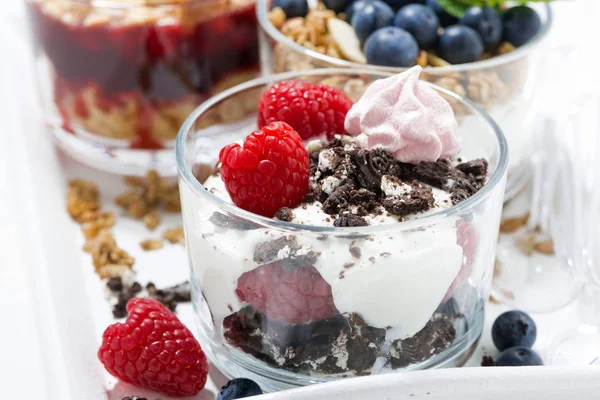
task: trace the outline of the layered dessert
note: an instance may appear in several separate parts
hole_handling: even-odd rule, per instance
[[[219,354],[227,348],[226,358],[244,364],[244,358],[261,361],[280,371],[327,377],[362,375],[422,365],[446,358],[453,346],[465,345],[479,335],[476,313],[481,311],[482,276],[488,273],[488,256],[479,254],[491,240],[470,207],[456,213],[452,210],[478,193],[488,182],[488,159],[464,155],[451,105],[432,88],[418,79],[422,68],[417,66],[403,73],[365,85],[364,92],[355,103],[342,90],[319,83],[292,80],[275,83],[264,91],[258,106],[258,130],[220,149],[218,162],[212,174],[197,177],[204,193],[195,193],[182,181],[182,203],[197,302],[201,307],[201,330],[214,345],[212,351]],[[489,208],[490,226],[498,225],[500,203]]]
[[[50,121],[68,131],[104,143],[139,149],[159,149],[175,138],[182,123],[195,107],[211,95],[256,76],[258,68],[258,49],[254,3],[250,0],[117,0],[110,2],[67,0],[29,0],[27,4],[34,38],[42,92]],[[213,119],[215,123],[228,118],[227,112],[216,112]]]

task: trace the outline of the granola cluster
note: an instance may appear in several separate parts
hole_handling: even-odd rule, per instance
[[[143,289],[139,283],[135,282],[134,257],[128,252],[119,246],[111,230],[117,220],[112,212],[103,211],[100,202],[100,193],[96,184],[90,181],[81,179],[73,179],[68,182],[67,195],[67,210],[72,219],[78,223],[86,240],[82,249],[90,255],[95,271],[101,279],[107,280],[107,286],[116,296],[116,303],[112,305],[115,318],[124,318],[127,314],[125,306],[128,300],[135,296],[146,296],[157,299],[174,311],[177,303],[189,301],[189,282],[166,289],[158,289],[151,282]],[[145,178],[128,177],[125,181],[129,190],[115,198],[115,203],[125,210],[129,216],[142,221],[149,230],[154,230],[161,222],[161,211],[180,212],[179,194],[177,184],[159,176],[155,171],[149,171]],[[164,248],[164,241],[174,244],[184,244],[185,240],[182,226],[165,229],[161,239],[145,239],[140,242],[140,246],[145,252]]]

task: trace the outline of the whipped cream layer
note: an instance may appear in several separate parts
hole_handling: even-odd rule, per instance
[[[370,327],[387,328],[387,340],[405,339],[412,336],[424,328],[459,273],[463,262],[463,248],[458,244],[456,221],[445,220],[437,224],[403,232],[397,224],[402,220],[419,218],[452,206],[451,194],[432,186],[434,205],[426,211],[399,217],[388,212],[384,208],[363,217],[370,226],[389,225],[389,229],[373,235],[358,237],[325,237],[317,232],[298,232],[263,228],[247,230],[224,228],[209,221],[216,209],[211,206],[199,204],[198,198],[183,184],[182,195],[186,210],[193,210],[192,214],[186,213],[185,218],[194,218],[195,230],[187,233],[191,247],[192,264],[202,283],[202,289],[214,318],[222,319],[242,306],[235,293],[238,278],[244,273],[260,266],[253,258],[256,247],[261,244],[283,238],[294,238],[296,249],[282,248],[277,255],[278,259],[287,258],[292,250],[301,253],[314,252],[318,254],[314,266],[331,287],[335,305],[341,313],[358,313]],[[316,201],[293,208],[293,223],[315,226],[331,226],[334,218],[323,210],[323,203]],[[414,190],[411,186],[384,176],[381,180],[380,190],[389,197],[400,196]],[[220,176],[214,174],[203,184],[212,193],[226,201],[230,200]],[[339,186],[333,175],[320,181],[323,191],[334,190]],[[335,161],[325,155],[319,159],[319,170],[323,172],[334,167]],[[350,234],[354,228],[346,228]]]
[[[460,141],[456,133],[457,125],[452,108],[449,103],[427,84],[418,79],[422,68],[416,66],[404,72],[385,79],[381,79],[372,83],[347,114],[344,128],[352,135],[357,136],[357,143],[364,149],[382,148],[395,156],[397,160],[404,162],[435,161],[441,157],[446,158],[457,154],[460,149]]]

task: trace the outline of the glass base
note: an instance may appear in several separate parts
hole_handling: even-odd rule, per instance
[[[224,344],[220,338],[220,328],[216,328],[215,337],[210,337],[205,333],[213,330],[208,326],[212,324],[209,310],[203,298],[195,294],[202,293],[198,290],[192,290],[192,300],[198,323],[203,326],[197,330],[200,342],[204,344],[203,348],[210,362],[229,379],[244,377],[255,381],[267,392],[275,392],[320,383],[330,382],[352,376],[336,375],[308,375],[277,368],[259,360],[237,348]],[[463,319],[464,331],[460,337],[448,348],[427,360],[420,363],[412,364],[405,368],[391,369],[385,366],[387,360],[383,357],[378,358],[374,365],[372,374],[379,374],[406,371],[438,368],[457,367],[464,365],[475,351],[483,330],[484,314],[484,303],[480,301],[473,313],[472,320],[468,322]],[[198,281],[192,274],[191,281],[192,285],[198,285]]]
[[[176,176],[177,172],[174,150],[170,148],[158,150],[150,150],[132,149],[121,146],[115,146],[111,140],[101,141],[71,133],[56,125],[49,125],[52,131],[58,146],[69,156],[82,163],[93,168],[115,174],[133,176],[145,176],[148,170],[155,170],[163,177]]]
[[[553,256],[538,254],[526,255],[514,245],[512,237],[505,237],[500,239],[497,249],[497,259],[500,266],[493,281],[492,296],[497,300],[511,308],[517,308],[527,312],[538,313],[553,312],[562,308],[574,301],[581,292],[583,284],[577,277],[573,268],[568,268]]]
[[[557,366],[582,366],[596,364],[600,364],[600,333],[597,327],[586,325],[581,325],[578,330],[565,333],[556,339],[551,345],[547,355],[545,358],[548,365]]]

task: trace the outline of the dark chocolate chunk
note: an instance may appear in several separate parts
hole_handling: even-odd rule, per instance
[[[334,222],[334,227],[352,227],[367,226],[368,224],[366,220],[362,217],[350,213],[346,213],[348,214],[340,215]]]
[[[456,331],[451,321],[444,317],[433,317],[424,328],[412,337],[394,342],[391,351],[391,363],[393,368],[405,367],[411,364],[421,362],[439,353],[451,345],[456,337]]]
[[[288,270],[313,265],[317,261],[318,254],[312,250],[308,250],[302,246],[298,244],[296,236],[286,236],[258,244],[255,249],[253,257],[254,262],[261,264],[267,264],[276,261],[281,261],[284,268]],[[285,256],[281,258],[280,250],[288,249],[283,252]]]
[[[336,188],[326,200],[323,205],[323,211],[328,214],[337,214],[347,207],[349,199],[350,193],[353,189],[352,185],[348,184],[344,184]]]
[[[192,173],[197,180],[201,183],[203,184],[206,180],[209,177],[215,173],[215,167],[212,165],[206,164],[202,164],[198,163],[200,164],[195,164],[192,168]]]
[[[209,221],[215,225],[220,227],[238,230],[251,230],[256,228],[251,224],[234,217],[223,214],[215,211],[209,219]]]
[[[460,203],[470,197],[468,193],[463,189],[455,189],[451,194],[451,200],[453,205],[459,204]]]
[[[435,201],[431,187],[418,184],[413,182],[412,190],[408,193],[399,197],[386,198],[383,202],[383,207],[390,213],[402,217],[415,213],[424,212],[430,209],[435,205]]]
[[[148,293],[148,297],[159,301],[172,311],[175,311],[177,304],[184,302],[191,302],[190,286],[188,281],[165,289],[158,289],[151,281],[145,286]],[[138,282],[134,282],[131,286],[127,287],[122,286],[120,291],[114,291],[118,293],[117,303],[113,307],[113,316],[116,318],[125,318],[128,314],[126,308],[128,301],[138,295],[141,291],[142,287]]]
[[[277,211],[275,218],[279,219],[279,220],[287,222],[291,222],[294,218],[294,214],[292,209],[287,207],[284,207]]]

